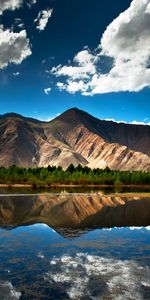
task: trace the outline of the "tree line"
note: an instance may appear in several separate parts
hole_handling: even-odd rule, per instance
[[[84,167],[79,164],[76,168],[71,164],[65,171],[60,167],[50,166],[46,167],[28,168],[19,167],[14,165],[8,168],[0,167],[0,184],[29,184],[34,187],[51,186],[52,184],[85,185],[117,185],[115,186],[124,185],[150,185],[150,172],[134,171],[125,171],[111,170],[107,167],[104,169],[91,169],[86,166]]]

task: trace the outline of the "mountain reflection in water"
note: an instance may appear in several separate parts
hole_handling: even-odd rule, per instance
[[[26,195],[10,195],[8,196],[4,195],[0,197],[0,226],[8,228],[39,223],[44,223],[53,228],[65,227],[68,228],[78,228],[107,227],[143,226],[147,226],[150,225],[150,194],[120,194],[104,195],[100,193],[82,194],[73,194],[61,193],[59,194],[52,194]]]
[[[23,300],[66,300],[70,299],[77,300],[137,300],[150,299],[150,201],[150,195],[146,194],[136,195],[102,195],[101,193],[85,194],[68,194],[63,193],[59,194],[24,195],[20,196],[12,195],[0,197],[0,300],[14,300],[18,299]],[[110,228],[115,226],[119,226],[119,228]],[[95,228],[106,227],[103,229],[97,229]],[[121,226],[129,226],[125,228]]]

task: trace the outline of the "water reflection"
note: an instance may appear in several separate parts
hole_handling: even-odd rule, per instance
[[[73,299],[77,300],[94,299],[107,299],[111,300],[120,299],[130,299],[135,300],[150,299],[150,262],[149,258],[150,250],[150,228],[140,228],[135,230],[134,228],[127,228],[107,230],[95,230],[72,240],[65,239],[56,232],[43,224],[38,224],[30,226],[17,228],[10,231],[4,230],[0,230],[0,238],[1,242],[0,253],[1,262],[0,277],[0,299],[50,299],[54,300],[58,299]]]
[[[149,195],[123,195],[81,194],[75,194],[71,195],[62,193],[63,194],[52,194],[24,196],[0,196],[0,300],[14,300],[18,299],[25,300],[40,300],[44,299],[57,300],[61,299],[65,300],[69,299],[78,300],[137,300],[150,299],[150,199]],[[129,223],[127,228],[116,228],[93,229],[93,225],[97,228],[102,226],[103,222],[110,228],[110,224],[123,226],[127,221]]]
[[[110,227],[141,226],[146,226],[150,225],[150,194],[119,194],[103,195],[102,193],[80,194],[75,194],[61,193],[59,194],[49,194],[27,195],[10,195],[8,196],[4,195],[0,197],[0,225],[8,229],[14,227],[39,223],[44,223],[57,230],[60,232],[64,226],[67,230],[79,228],[81,229],[97,227]]]
[[[21,187],[17,187],[13,186],[0,188],[0,194],[27,194],[39,194],[48,193],[59,194],[63,192],[68,193],[85,193],[83,194],[90,193],[95,193],[102,192],[102,193],[107,195],[111,193],[145,193],[150,193],[150,185],[137,185],[135,186],[63,186],[58,186],[46,188],[41,188]]]

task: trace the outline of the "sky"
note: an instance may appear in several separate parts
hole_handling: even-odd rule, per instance
[[[103,1],[93,0],[0,0],[0,114],[13,112],[43,120],[50,120],[70,108],[77,107],[101,119],[112,119],[117,121],[150,123],[150,0],[128,0],[124,1],[118,0],[107,0]]]

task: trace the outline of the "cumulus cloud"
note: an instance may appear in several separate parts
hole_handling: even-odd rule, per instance
[[[149,32],[150,24],[150,0],[133,0],[129,8],[118,16],[106,29],[102,37],[99,46],[92,54],[89,49],[83,50],[76,55],[73,61],[72,65],[66,65],[64,66],[60,65],[52,69],[51,73],[57,77],[61,76],[65,76],[65,83],[60,81],[57,85],[60,90],[65,90],[71,93],[80,92],[84,95],[90,95],[113,92],[126,91],[132,91],[137,92],[146,87],[150,87],[150,70],[149,66],[150,60],[150,36]],[[106,61],[112,59],[112,64],[109,71],[105,72],[99,66],[105,56]]]
[[[21,293],[15,290],[12,285],[11,282],[4,281],[0,281],[0,299],[3,300],[8,300],[6,299],[12,300],[16,300],[20,299],[21,295]]]
[[[67,255],[63,255],[59,257],[54,257],[50,262],[50,271],[44,275],[44,279],[57,289],[60,283],[70,300],[71,299],[82,299],[83,297],[89,299],[111,299],[113,300],[118,299],[122,299],[126,300],[128,299],[139,300],[143,299],[142,291],[146,287],[150,287],[150,269],[146,267],[141,266],[137,263],[133,261],[123,260],[125,261],[114,259],[101,257],[94,255],[89,255],[86,253],[78,253],[73,256]]]
[[[11,10],[13,11],[22,7],[23,3],[27,3],[26,4],[30,9],[32,6],[32,5],[36,4],[37,0],[0,0],[0,15],[4,13],[3,12],[7,10]]]
[[[49,95],[50,91],[51,93],[51,88],[49,87],[50,88],[45,88],[44,91],[45,94],[48,95]]]
[[[34,20],[35,24],[36,22],[37,24],[36,28],[40,31],[43,31],[45,28],[47,24],[49,19],[52,15],[53,11],[53,9],[46,9],[48,10],[43,10],[39,12],[38,17]]]
[[[88,79],[90,75],[91,75],[95,74],[96,70],[94,63],[97,59],[94,55],[92,55],[88,50],[84,50],[80,52],[74,57],[74,63],[78,64],[76,65],[78,66],[62,66],[60,65],[57,67],[52,68],[52,73],[56,74],[56,76],[67,76],[71,78],[72,78],[72,80],[84,79]]]
[[[23,2],[23,0],[0,0],[0,14],[1,14],[6,10],[14,10],[20,8]]]
[[[8,29],[6,30],[1,27],[0,30],[0,69],[1,69],[8,66],[8,65],[12,63],[15,64],[19,64],[30,55],[31,55],[31,51],[28,38],[27,39],[27,34],[25,30],[23,30],[18,33],[16,33]]]

